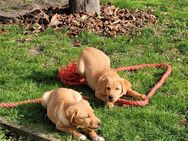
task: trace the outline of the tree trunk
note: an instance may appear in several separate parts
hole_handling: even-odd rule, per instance
[[[71,12],[84,12],[82,11],[87,12],[92,14],[96,13],[100,14],[100,0],[69,0],[69,5]]]

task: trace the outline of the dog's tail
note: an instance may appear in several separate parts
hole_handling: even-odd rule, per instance
[[[53,91],[54,90],[46,92],[45,92],[42,97],[41,102],[42,105],[45,109],[47,106],[47,105],[50,95]]]

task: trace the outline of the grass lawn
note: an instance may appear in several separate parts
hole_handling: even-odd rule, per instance
[[[167,1],[163,0],[100,0],[105,3],[110,2],[122,8],[139,9],[147,10],[152,8],[159,21],[154,25],[150,25],[139,30],[137,35],[123,36],[119,36],[111,38],[100,36],[90,33],[85,32],[75,37],[71,37],[67,36],[66,31],[56,31],[49,29],[41,33],[35,34],[23,35],[24,28],[11,25],[4,26],[7,33],[0,35],[0,101],[6,102],[11,101],[18,101],[40,97],[46,91],[60,87],[67,87],[58,81],[56,77],[57,73],[57,68],[64,64],[68,64],[72,60],[76,59],[82,48],[90,46],[100,49],[106,53],[110,57],[113,68],[130,65],[148,63],[168,63],[172,65],[173,71],[165,83],[156,93],[152,98],[149,104],[145,107],[116,107],[110,110],[104,107],[104,104],[94,98],[94,92],[89,88],[85,86],[74,87],[70,87],[92,97],[90,103],[95,110],[96,114],[102,121],[102,126],[98,132],[108,141],[184,141],[188,140],[188,44],[188,0],[171,0]],[[30,104],[11,109],[0,109],[0,116],[19,124],[38,129],[38,130],[68,141],[76,140],[69,135],[56,130],[54,125],[49,121],[44,110],[40,104]],[[148,68],[133,72],[121,72],[120,75],[132,82],[134,89],[141,93],[146,93],[159,79],[164,71],[163,69]],[[82,45],[79,47],[73,47],[73,40],[80,40]],[[0,140],[6,140],[5,133],[0,128]],[[40,54],[36,55],[32,55],[32,49],[40,48]]]
[[[25,138],[24,138],[21,136],[17,134],[13,133],[8,130],[4,128],[1,128],[0,126],[0,140],[3,141],[22,141],[27,139]]]

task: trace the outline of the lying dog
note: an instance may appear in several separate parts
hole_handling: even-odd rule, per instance
[[[115,102],[116,101],[122,96],[126,94],[131,96],[135,98],[140,98],[144,99],[145,95],[140,94],[135,91],[131,89],[131,83],[128,81],[124,79],[119,77],[119,76],[115,71],[110,68],[110,60],[108,56],[101,51],[97,49],[93,48],[87,48],[83,49],[80,55],[77,63],[78,69],[78,71],[80,75],[85,77],[88,84],[95,92],[95,96],[107,104],[108,107],[113,107]]]
[[[86,136],[80,133],[75,129],[81,127],[85,133],[86,132],[93,141],[104,141],[104,138],[101,137],[96,134],[95,129],[99,128],[100,124],[100,120],[94,115],[94,111],[86,100],[82,99],[82,96],[78,92],[71,89],[61,88],[59,88],[59,89],[46,92],[43,96],[41,102],[43,106],[43,107],[47,108],[47,115],[50,120],[55,124],[57,129],[61,131],[64,131],[69,133],[81,140],[85,140]]]

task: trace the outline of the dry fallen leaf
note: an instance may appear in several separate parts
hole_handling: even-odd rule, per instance
[[[57,14],[55,14],[52,18],[48,26],[51,27],[57,27],[63,23],[61,21],[60,23],[61,17],[61,16]]]
[[[4,28],[1,28],[0,30],[0,34],[5,34],[6,32]]]
[[[79,40],[75,40],[75,42],[74,40],[72,44],[75,46],[73,47],[80,47],[81,46],[81,42]]]
[[[16,41],[20,43],[24,43],[29,42],[32,40],[28,38],[21,38],[16,40]]]

